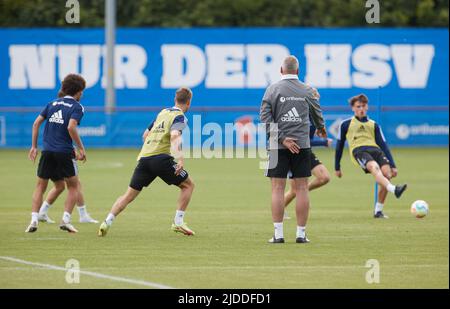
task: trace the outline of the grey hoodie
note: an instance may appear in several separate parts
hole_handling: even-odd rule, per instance
[[[268,126],[271,122],[278,125],[278,131],[271,130],[270,138],[273,139],[278,132],[278,139],[270,143],[269,149],[285,149],[281,142],[288,136],[296,140],[300,148],[310,148],[310,116],[317,130],[324,127],[324,122],[319,101],[320,96],[316,89],[309,86],[299,81],[298,75],[283,75],[281,80],[271,85],[267,88],[262,101],[260,111],[260,121]]]

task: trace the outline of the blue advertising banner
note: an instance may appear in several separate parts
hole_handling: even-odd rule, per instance
[[[300,63],[300,78],[319,90],[330,132],[334,130],[341,115],[348,115],[348,98],[362,92],[368,95],[372,106],[379,105],[388,109],[382,112],[384,133],[392,145],[448,145],[449,66],[448,55],[448,29],[391,29],[233,28],[209,29],[138,29],[118,29],[115,52],[115,81],[118,111],[109,117],[100,111],[104,104],[105,82],[105,62],[104,31],[100,29],[0,29],[0,147],[24,147],[30,144],[31,125],[40,108],[55,97],[64,76],[73,72],[81,73],[88,83],[82,101],[87,111],[80,130],[88,146],[102,147],[139,146],[141,133],[156,114],[158,108],[173,105],[174,90],[181,86],[191,87],[194,95],[190,122],[196,114],[208,122],[213,121],[223,127],[225,123],[258,122],[257,113],[265,88],[280,78],[279,68],[284,57],[290,54],[297,56]]]

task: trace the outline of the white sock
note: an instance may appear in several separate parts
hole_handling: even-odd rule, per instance
[[[297,231],[296,236],[297,238],[302,237],[300,238],[305,238],[305,233],[306,227],[304,226],[297,226]]]
[[[31,221],[32,223],[35,222],[37,223],[38,221],[38,213],[36,212],[32,212],[31,215]]]
[[[62,219],[62,221],[66,224],[70,223],[71,219],[71,214],[65,211],[64,211]]]
[[[113,221],[115,218],[115,216],[111,213],[110,212],[105,220],[106,224],[109,226],[111,226]]]
[[[283,222],[278,223],[274,222],[274,236],[276,239],[283,238],[284,238],[283,227]]]
[[[184,221],[184,217],[185,211],[177,210],[175,215],[174,220],[175,225],[182,225]]]
[[[45,215],[47,214],[50,207],[51,207],[51,203],[50,205],[47,201],[44,201],[41,206],[41,207],[39,211],[39,215]]]
[[[83,206],[79,206],[77,207],[79,214],[79,216],[82,217],[87,215],[86,205],[81,205]]]
[[[383,211],[383,208],[384,204],[377,202],[375,205],[375,213],[380,212],[378,211]]]
[[[395,193],[395,185],[391,184],[388,184],[386,188],[389,192],[394,193]]]

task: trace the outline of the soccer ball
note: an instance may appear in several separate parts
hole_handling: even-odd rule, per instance
[[[429,208],[428,203],[422,200],[418,200],[414,202],[413,202],[410,209],[412,214],[417,218],[421,218],[425,217],[428,213],[429,212]]]

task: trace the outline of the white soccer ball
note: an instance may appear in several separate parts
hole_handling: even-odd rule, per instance
[[[422,200],[418,200],[414,202],[413,202],[410,209],[412,214],[417,218],[421,218],[425,217],[428,213],[429,212],[429,208],[428,203]]]

